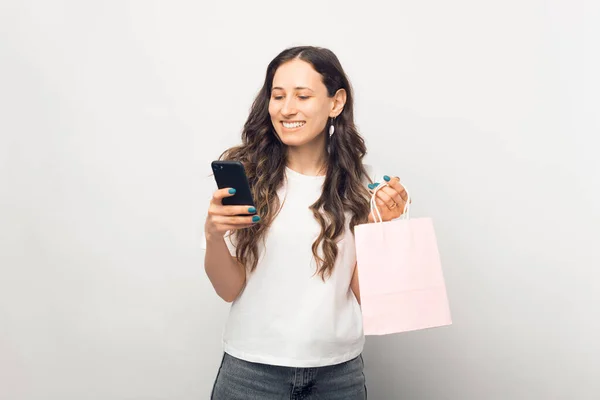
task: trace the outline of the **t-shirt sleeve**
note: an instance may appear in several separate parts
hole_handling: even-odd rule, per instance
[[[213,176],[201,176],[201,189],[202,193],[201,197],[203,200],[201,205],[202,209],[202,216],[200,222],[201,235],[200,236],[200,246],[202,250],[206,250],[206,240],[204,227],[208,214],[208,210],[213,194],[218,188]],[[232,256],[236,257],[236,247],[235,234],[231,235],[229,230],[225,235],[225,242],[229,251]]]

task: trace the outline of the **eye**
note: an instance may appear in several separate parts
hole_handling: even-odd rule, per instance
[[[273,99],[278,100],[280,100],[284,97],[282,96],[273,96]]]
[[[309,96],[298,96],[301,100],[305,100],[309,99]]]

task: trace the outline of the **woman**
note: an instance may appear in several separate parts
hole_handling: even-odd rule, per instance
[[[294,47],[281,52],[268,66],[264,84],[253,104],[242,134],[242,144],[224,152],[220,159],[241,161],[244,165],[253,193],[256,206],[223,206],[220,200],[233,194],[235,187],[215,191],[211,201],[205,226],[206,245],[205,270],[217,294],[226,301],[233,302],[223,336],[224,356],[213,388],[212,399],[366,399],[366,389],[361,352],[364,344],[353,232],[354,225],[373,222],[370,212],[370,191],[379,183],[372,180],[373,172],[362,163],[366,147],[354,124],[353,96],[350,84],[337,58],[329,49],[312,47]],[[404,209],[406,194],[397,177],[383,176],[389,186],[377,191],[376,202],[384,221],[399,217]]]

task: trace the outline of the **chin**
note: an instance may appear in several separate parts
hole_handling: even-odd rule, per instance
[[[282,134],[278,133],[281,142],[287,146],[291,146],[296,147],[304,145],[310,142],[310,138],[306,138],[301,136],[297,136],[292,134]]]

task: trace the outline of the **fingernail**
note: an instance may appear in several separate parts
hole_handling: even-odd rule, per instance
[[[254,217],[253,215],[252,222],[256,223],[256,222],[260,221],[261,217],[260,219],[260,216],[256,215]]]
[[[368,188],[371,189],[373,189],[373,185],[372,184],[368,184]]]
[[[255,213],[256,211],[255,207],[249,207],[248,210],[249,213]]]
[[[383,177],[386,182],[388,182],[392,179],[388,176],[386,175]]]
[[[379,182],[375,182],[374,184],[373,182],[373,188],[377,187],[379,184]]]
[[[236,189],[232,188],[228,190],[229,194],[234,194],[236,193]]]

